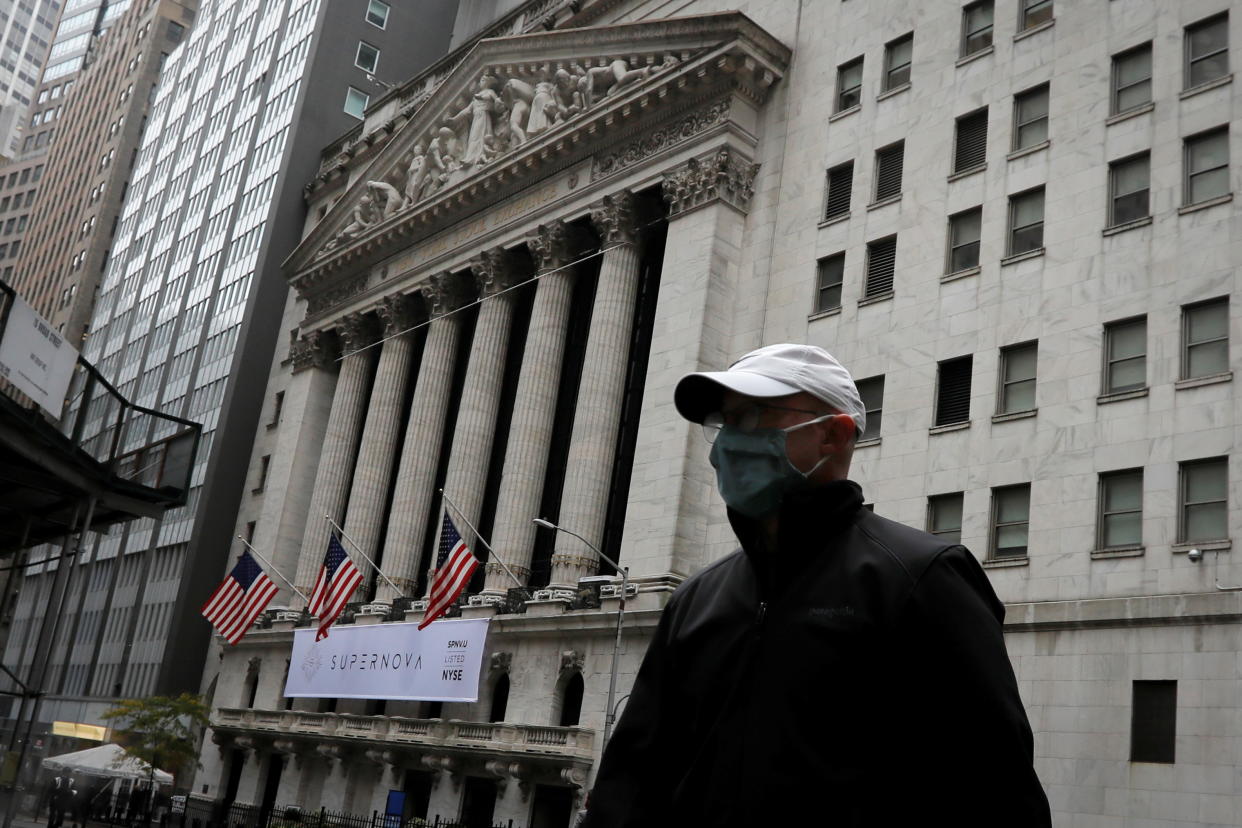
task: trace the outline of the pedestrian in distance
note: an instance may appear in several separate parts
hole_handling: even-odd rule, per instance
[[[48,808],[48,828],[61,828],[64,818],[65,811],[71,807],[75,799],[74,778],[61,774],[54,777],[49,793]]]
[[[741,548],[686,579],[669,599],[636,678],[628,705],[602,757],[584,828],[792,825],[818,826],[1044,828],[1051,825],[1049,805],[1033,766],[1033,738],[1002,634],[1003,608],[977,559],[961,544],[904,526],[865,509],[862,489],[849,476],[855,444],[866,426],[866,412],[849,371],[819,347],[783,343],[753,350],[724,371],[687,374],[675,388],[674,401],[681,416],[703,427],[718,489]]]

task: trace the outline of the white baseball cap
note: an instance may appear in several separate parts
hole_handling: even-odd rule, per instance
[[[700,424],[707,414],[720,410],[721,399],[726,389],[749,397],[772,398],[806,392],[838,411],[853,417],[858,434],[863,434],[866,424],[866,413],[855,383],[848,371],[828,352],[816,346],[784,343],[765,346],[747,354],[736,361],[726,371],[690,373],[681,378],[675,388],[674,401],[678,411],[687,420]]]

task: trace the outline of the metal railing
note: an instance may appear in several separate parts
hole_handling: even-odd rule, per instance
[[[468,828],[464,823],[437,815],[425,818],[413,817],[406,819],[374,811],[369,814],[355,814],[323,808],[315,810],[304,810],[295,806],[277,806],[266,808],[259,806],[191,798],[187,801],[184,814],[170,814],[165,823],[165,828]],[[511,820],[506,823],[495,823],[490,828],[513,828]]]
[[[198,423],[129,402],[88,360],[78,354],[59,423],[52,424],[38,405],[12,386],[6,385],[2,393],[13,403],[27,410],[31,425],[53,428],[69,441],[73,449],[100,464],[118,479],[159,492],[173,505],[185,503],[202,428]],[[2,341],[16,292],[10,285],[0,280],[0,337]]]

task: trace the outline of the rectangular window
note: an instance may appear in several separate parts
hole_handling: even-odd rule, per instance
[[[1053,15],[1053,0],[1021,0],[1021,11],[1019,25],[1019,31],[1024,31],[1052,19]]]
[[[260,466],[258,476],[257,485],[252,491],[256,493],[263,491],[265,487],[271,459],[270,455],[265,455],[260,458]]]
[[[371,24],[381,29],[385,29],[389,15],[390,5],[379,0],[369,0],[366,16],[366,21]]]
[[[1228,131],[1226,127],[1187,138],[1185,142],[1185,154],[1184,205],[1192,205],[1230,194]]]
[[[859,57],[838,67],[837,102],[836,111],[840,112],[860,104],[863,64],[863,57]]]
[[[344,111],[348,114],[361,120],[364,119],[365,110],[369,102],[369,95],[351,86],[347,89],[347,94],[344,106]]]
[[[1015,255],[1041,249],[1043,245],[1043,225],[1045,193],[1042,187],[1010,197],[1010,220],[1007,255]]]
[[[935,426],[941,426],[969,422],[970,414],[970,402],[973,362],[973,355],[966,356],[940,362],[938,366],[938,378],[935,414]]]
[[[824,220],[850,213],[853,165],[852,160],[830,169],[827,174],[827,193]]]
[[[1134,680],[1132,687],[1131,761],[1171,764],[1175,763],[1177,681],[1173,680]]]
[[[1146,320],[1144,316],[1132,319],[1108,324],[1104,328],[1105,343],[1104,347],[1105,363],[1103,393],[1110,394],[1136,390],[1146,387]]]
[[[993,0],[981,0],[964,6],[962,16],[962,40],[960,54],[964,57],[991,47],[993,36],[993,17],[994,7]]]
[[[1109,171],[1110,187],[1110,203],[1109,226],[1115,227],[1149,216],[1150,164],[1150,153],[1145,152],[1111,163]]]
[[[1036,410],[1036,400],[1037,342],[1030,342],[1002,348],[1000,352],[1000,385],[998,397],[998,414],[1005,414]]]
[[[357,48],[355,61],[355,65],[360,68],[369,73],[374,73],[377,68],[380,51],[370,44],[364,41],[360,41]]]
[[[820,259],[817,264],[817,282],[816,313],[836,309],[841,306],[841,295],[843,278],[844,258],[844,253]]]
[[[278,426],[280,421],[283,408],[285,393],[284,391],[275,392],[273,410],[271,418],[267,425],[269,429]]]
[[[1038,145],[1048,139],[1049,84],[1045,84],[1015,95],[1014,135],[1012,149],[1016,151]]]
[[[884,382],[884,375],[860,380],[856,384],[866,415],[866,430],[857,438],[861,440],[878,439],[881,435]]]
[[[1229,370],[1229,305],[1226,297],[1183,307],[1182,318],[1183,344],[1181,366],[1181,379],[1191,379],[1222,374]]]
[[[1180,463],[1179,526],[1178,541],[1184,543],[1223,540],[1228,539],[1227,512],[1228,478],[1227,459],[1223,457]]]
[[[913,32],[887,43],[885,49],[885,73],[882,91],[889,91],[909,83],[911,72]]]
[[[931,496],[928,499],[927,531],[932,534],[952,543],[960,543],[963,508],[963,493],[958,492]]]
[[[992,516],[991,547],[993,559],[1023,557],[1027,556],[1030,503],[1030,484],[993,488],[992,493]]]
[[[988,107],[984,108],[960,117],[956,121],[953,167],[954,174],[985,166],[986,161],[986,149],[988,126]]]
[[[949,217],[949,259],[947,265],[947,273],[954,273],[977,267],[979,263],[982,207],[977,207]]]
[[[864,298],[880,296],[891,293],[893,289],[895,266],[896,235],[867,244],[867,253],[866,282],[864,293]]]
[[[1186,27],[1185,34],[1185,88],[1189,89],[1227,75],[1229,71],[1228,60],[1228,17],[1227,12]]]
[[[1151,102],[1152,44],[1149,42],[1113,56],[1111,81],[1112,89],[1112,114],[1123,113],[1147,104]]]
[[[878,202],[901,195],[902,185],[904,159],[904,140],[876,151],[876,165],[874,201]]]
[[[1142,543],[1143,469],[1132,469],[1101,474],[1099,478],[1098,511],[1097,521],[1098,529],[1097,548],[1102,550],[1137,547]]]

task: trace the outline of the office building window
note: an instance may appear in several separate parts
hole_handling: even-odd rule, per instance
[[[896,236],[892,236],[869,243],[867,247],[867,261],[864,299],[892,293],[895,268]]]
[[[952,543],[960,543],[963,508],[963,493],[957,492],[931,496],[928,499],[927,531],[932,534]]]
[[[986,148],[988,128],[988,107],[984,108],[960,117],[956,121],[953,167],[954,174],[982,167],[986,164]]]
[[[1152,44],[1149,42],[1115,55],[1112,60],[1112,113],[1117,114],[1129,111],[1151,102]]]
[[[1045,192],[1042,186],[1010,197],[1008,248],[1007,255],[1015,255],[1041,249],[1043,245],[1043,227]]]
[[[988,48],[992,46],[994,6],[993,0],[980,0],[964,6],[962,16],[962,38],[960,54],[964,57]]]
[[[829,169],[827,175],[827,191],[824,218],[825,220],[850,213],[852,178],[854,165],[852,160]]]
[[[355,62],[356,66],[369,73],[374,73],[377,67],[380,51],[370,44],[364,41],[360,41],[358,45]]]
[[[1132,689],[1131,761],[1171,764],[1175,763],[1177,680],[1134,680]]]
[[[1103,394],[1121,393],[1146,387],[1146,320],[1144,316],[1132,319],[1106,324],[1104,331],[1105,342],[1104,347],[1105,362],[1103,388]]]
[[[1228,14],[1221,14],[1187,27],[1185,31],[1185,88],[1189,89],[1227,75],[1229,71],[1228,60]]]
[[[1049,84],[1045,84],[1015,95],[1014,135],[1012,148],[1016,151],[1038,145],[1048,139]]]
[[[379,0],[369,0],[366,16],[367,22],[381,29],[385,29],[389,15],[390,5]]]
[[[940,362],[938,368],[937,396],[935,410],[935,426],[941,426],[968,422],[970,415],[970,402],[973,362],[973,355],[966,356]]]
[[[839,308],[841,304],[841,295],[843,278],[844,258],[844,253],[842,253],[820,259],[817,264],[817,288],[815,312],[822,312]]]
[[[885,73],[882,91],[889,91],[909,83],[911,72],[913,33],[909,33],[885,45]]]
[[[884,375],[859,380],[856,384],[866,415],[866,430],[857,438],[861,440],[878,439],[881,435],[884,382]]]
[[[1221,457],[1180,463],[1179,516],[1178,541],[1184,543],[1223,540],[1228,539],[1227,513],[1228,477],[1227,458]]]
[[[860,104],[861,97],[861,90],[863,66],[863,58],[859,57],[838,67],[837,102],[836,111],[840,112]]]
[[[1020,0],[1021,5],[1020,12],[1019,30],[1024,31],[1052,19],[1053,13],[1053,0]]]
[[[1142,544],[1142,514],[1143,472],[1141,468],[1100,474],[1099,481],[1097,529],[1097,548],[1103,550],[1136,547]]]
[[[874,201],[880,201],[901,195],[902,185],[904,159],[904,140],[876,151],[876,164]]]
[[[1110,202],[1109,207],[1109,226],[1118,226],[1149,216],[1150,164],[1150,153],[1145,152],[1111,163],[1109,170]]]
[[[991,543],[992,559],[1023,557],[1027,556],[1030,504],[1030,484],[1014,485],[992,489]]]
[[[360,120],[364,118],[366,108],[369,103],[369,95],[351,86],[348,88],[344,107],[344,111],[348,114]]]
[[[998,392],[998,414],[1007,414],[1035,410],[1036,404],[1037,342],[1030,342],[1002,348],[1000,352],[1000,386]]]
[[[977,207],[949,217],[949,254],[947,266],[947,273],[954,273],[977,267],[979,263],[979,256],[982,207]]]
[[[1224,127],[1187,138],[1185,142],[1185,154],[1184,205],[1192,205],[1230,194],[1228,128]]]
[[[1229,305],[1226,297],[1183,307],[1182,320],[1183,345],[1182,349],[1181,374],[1182,379],[1191,379],[1221,374],[1229,371]]]

